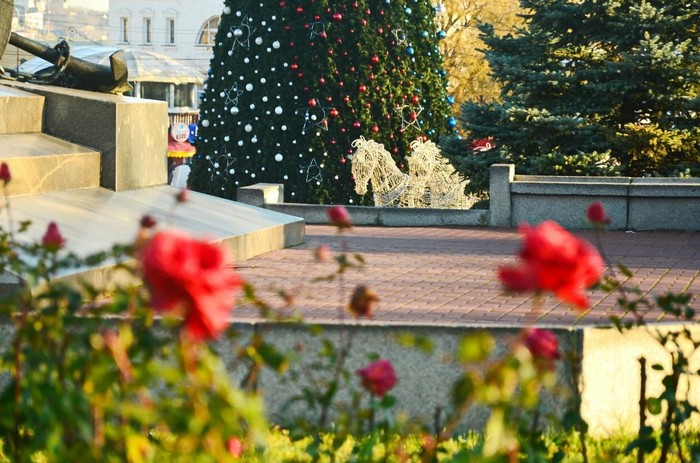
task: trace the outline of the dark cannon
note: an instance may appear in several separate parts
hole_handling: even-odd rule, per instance
[[[28,75],[21,73],[17,70],[9,70],[9,76],[17,80],[35,83],[51,84],[106,93],[120,94],[132,90],[128,81],[128,72],[123,51],[117,51],[110,56],[110,66],[100,65],[76,58],[71,56],[69,44],[63,40],[52,48],[14,33],[10,29],[15,0],[0,0],[0,57],[4,52],[8,43],[43,59],[53,66],[40,73]]]

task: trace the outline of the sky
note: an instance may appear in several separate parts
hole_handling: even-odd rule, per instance
[[[81,7],[93,9],[95,10],[106,11],[108,10],[108,0],[69,0],[66,2],[67,6]]]

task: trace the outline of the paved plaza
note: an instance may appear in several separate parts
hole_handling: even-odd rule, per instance
[[[620,313],[615,306],[617,295],[608,295],[600,291],[590,291],[591,309],[583,312],[546,296],[536,310],[533,296],[503,293],[497,278],[497,267],[516,262],[521,239],[517,230],[485,228],[413,228],[357,227],[339,236],[333,226],[306,225],[306,244],[269,253],[238,263],[237,267],[244,278],[255,287],[259,296],[282,314],[300,313],[307,322],[337,323],[349,317],[342,309],[352,289],[360,283],[370,287],[382,298],[372,320],[362,322],[383,325],[474,326],[521,326],[535,321],[544,326],[593,325],[608,324],[609,316]],[[600,236],[605,254],[612,263],[624,263],[633,273],[630,283],[638,285],[642,291],[657,294],[667,291],[700,293],[700,233],[666,231],[646,232],[604,231]],[[325,242],[335,253],[347,248],[349,253],[360,253],[366,261],[365,268],[346,271],[343,283],[317,280],[332,273],[336,267],[333,262],[316,263],[312,249]],[[248,322],[258,319],[258,310],[249,305],[239,305],[234,312],[235,320]],[[646,313],[647,320],[673,321],[659,312]],[[280,291],[293,295],[293,304],[287,306],[278,295]],[[574,232],[595,243],[594,231]]]

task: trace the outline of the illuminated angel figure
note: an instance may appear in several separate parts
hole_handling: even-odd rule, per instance
[[[406,158],[414,191],[424,192],[425,201],[430,208],[468,209],[473,203],[473,199],[464,194],[466,181],[460,179],[454,168],[445,157],[441,155],[439,147],[431,141],[424,141],[420,138],[411,143],[412,153]]]

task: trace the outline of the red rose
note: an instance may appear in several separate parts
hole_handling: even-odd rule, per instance
[[[65,240],[62,236],[55,222],[51,222],[48,226],[46,231],[42,238],[42,246],[46,248],[47,250],[55,252],[62,248],[65,244]]]
[[[382,397],[397,384],[397,377],[392,364],[387,360],[381,359],[367,365],[363,368],[357,370],[356,372],[361,378],[363,387],[373,395]]]
[[[227,265],[227,256],[223,249],[207,242],[194,240],[182,234],[171,232],[160,232],[147,242],[141,252],[140,257],[145,281],[149,285],[151,293],[150,304],[156,311],[184,310],[185,328],[194,340],[215,338],[228,327],[230,313],[234,306],[236,292],[242,285],[242,280],[231,265]]]
[[[552,292],[560,299],[581,308],[587,308],[589,304],[583,291],[597,282],[603,271],[603,260],[595,248],[588,242],[571,234],[555,222],[547,221],[535,227],[521,225],[518,230],[525,236],[520,255],[523,261],[520,265],[513,267],[503,267],[499,269],[499,277],[507,290],[519,292],[538,291]]]
[[[337,206],[332,206],[327,209],[326,212],[331,224],[341,229],[347,228],[351,228],[352,224],[349,212],[347,210],[344,206],[340,205],[335,205]]]
[[[525,345],[531,353],[533,357],[550,361],[556,360],[560,358],[560,354],[558,350],[558,340],[556,336],[552,331],[535,328],[530,328],[524,331]]]
[[[594,202],[588,207],[587,212],[587,217],[590,222],[596,225],[603,225],[610,224],[612,220],[608,217],[602,202]]]
[[[375,292],[363,285],[358,285],[352,293],[349,309],[356,317],[371,317],[373,312],[377,305],[379,298]]]

